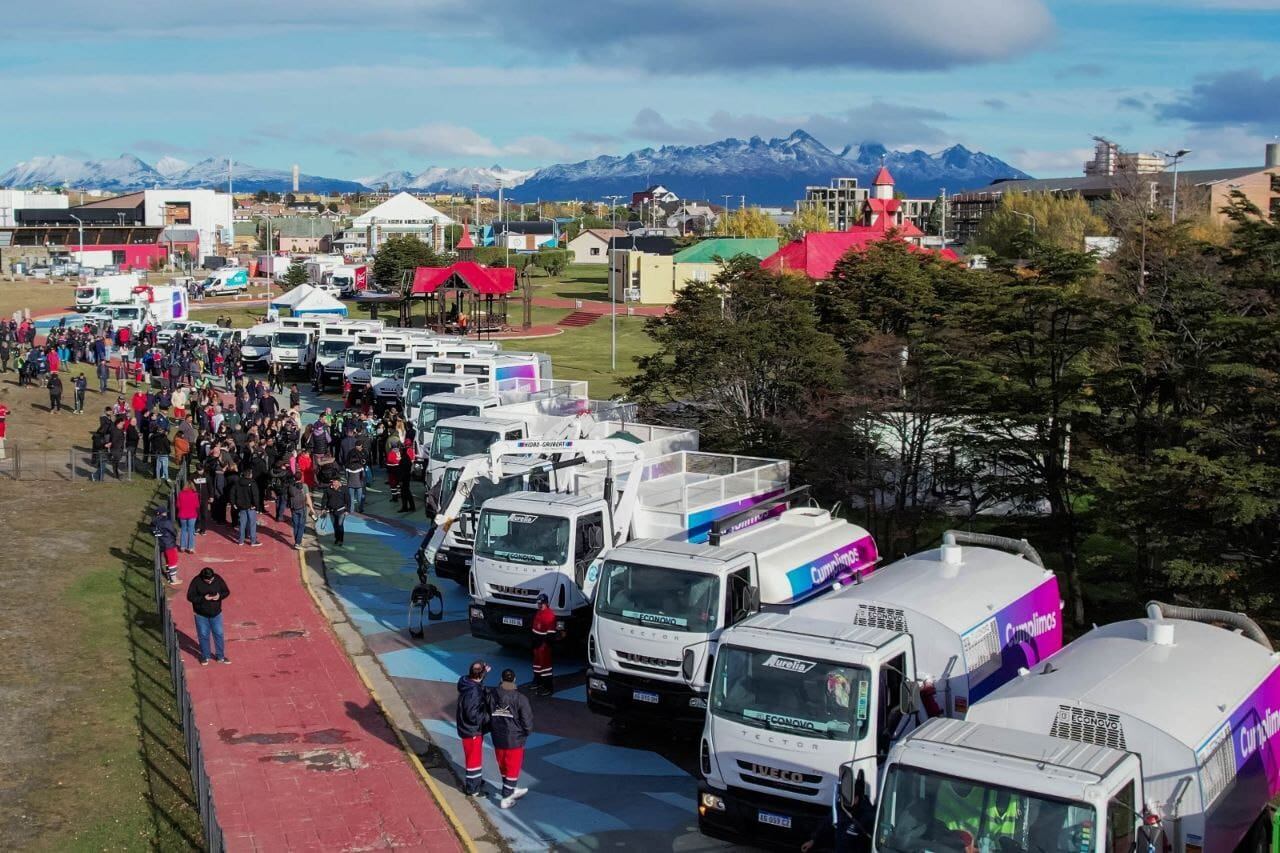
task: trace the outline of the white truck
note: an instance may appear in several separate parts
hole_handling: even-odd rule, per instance
[[[875,802],[881,765],[893,742],[932,716],[964,717],[973,703],[1062,647],[1063,618],[1057,580],[1025,542],[950,530],[941,548],[910,556],[878,570],[867,579],[782,613],[760,613],[723,632],[713,667],[709,706],[699,750],[698,821],[703,833],[720,838],[747,838],[758,844],[800,845],[830,814],[841,766],[862,777],[869,797]]]
[[[108,322],[115,328],[128,327],[136,336],[149,324],[159,326],[168,322],[189,320],[189,297],[185,290],[179,287],[142,285],[134,289],[127,303],[115,303],[97,306],[86,314],[86,319],[101,323]]]
[[[477,379],[476,384],[463,386],[455,390],[423,397],[419,400],[415,425],[415,440],[418,459],[423,470],[428,470],[436,425],[443,420],[459,417],[478,417],[500,407],[548,397],[558,397],[585,402],[587,397],[587,383],[583,382],[519,379],[481,382]],[[463,380],[473,378],[465,375],[445,375],[440,378]],[[429,381],[433,374],[426,374],[413,381]]]
[[[298,327],[292,328],[282,327],[271,334],[269,362],[279,365],[282,372],[297,371],[309,375],[315,354],[314,345],[317,332],[314,328]]]
[[[1149,603],[1148,618],[1096,627],[1041,665],[1025,671],[971,707],[965,721],[930,721],[897,744],[888,757],[874,838],[877,851],[1041,851],[1071,853],[1138,850],[1183,853],[1238,850],[1260,853],[1269,849],[1270,801],[1280,790],[1280,659],[1259,627],[1242,614],[1177,607]]]
[[[104,305],[126,303],[130,302],[135,289],[142,285],[142,281],[136,273],[91,277],[86,283],[76,288],[75,295],[75,311],[85,312]]]
[[[271,323],[257,324],[246,331],[241,343],[241,361],[245,370],[256,369],[265,370],[270,359],[272,337],[281,327]]]
[[[552,367],[550,355],[543,353],[502,352],[504,353],[484,356],[476,355],[463,358],[452,358],[444,357],[432,359],[426,374],[432,376],[472,376],[481,382],[500,381],[513,379],[552,380]]]
[[[609,462],[624,458],[631,460],[655,457],[684,449],[697,450],[698,431],[618,421],[603,421],[592,425],[591,437],[568,440],[522,440],[514,443],[498,442],[490,447],[488,456],[454,459],[447,464],[440,476],[439,499],[441,509],[435,517],[436,530],[426,550],[427,561],[435,567],[437,575],[464,583],[472,566],[475,532],[479,511],[489,498],[521,491],[560,492],[562,488],[567,498],[574,500],[574,474],[558,474],[561,469],[585,464],[595,458]],[[497,487],[502,478],[529,480],[529,472],[536,468],[546,469],[548,476],[535,488]],[[504,461],[503,457],[509,454],[523,457]],[[548,457],[561,457],[559,462],[551,462]],[[531,451],[538,453],[537,459],[529,457]]]
[[[338,289],[339,295],[343,297],[352,297],[361,291],[367,289],[368,275],[368,266],[363,264],[357,265],[340,264],[334,267],[329,275],[329,283]]]
[[[786,492],[790,466],[784,461],[683,451],[669,454],[636,460],[617,484],[610,465],[577,474],[571,495],[513,494],[489,501],[480,509],[469,588],[472,599],[469,616],[473,636],[510,644],[527,644],[537,596],[544,593],[571,638],[580,643],[588,635],[591,621],[589,590],[598,561],[619,545],[637,538],[705,541],[715,520]]]
[[[874,540],[866,530],[815,506],[796,506],[802,487],[715,521],[708,540],[700,543],[654,539],[635,540],[609,552],[602,566],[588,574],[594,613],[588,647],[587,703],[591,711],[615,718],[658,719],[701,726],[705,718],[712,667],[721,633],[763,609],[787,609],[863,578],[874,570],[879,555]]]

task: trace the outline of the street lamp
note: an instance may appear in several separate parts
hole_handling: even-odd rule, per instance
[[[1173,193],[1171,205],[1171,222],[1176,223],[1177,219],[1178,164],[1181,160],[1192,151],[1188,149],[1179,149],[1174,152],[1160,151],[1154,152],[1165,158],[1171,159],[1173,167]]]
[[[1028,219],[1031,223],[1031,232],[1034,237],[1036,235],[1037,219],[1032,215],[1014,210],[1010,210],[1014,215]]]
[[[68,212],[68,215],[78,223],[79,238],[77,262],[81,268],[85,265],[83,257],[84,251],[84,233],[82,220],[74,214]]]

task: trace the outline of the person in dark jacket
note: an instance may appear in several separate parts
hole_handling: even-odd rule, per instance
[[[154,511],[151,530],[163,555],[164,571],[165,578],[170,585],[178,585],[180,581],[177,573],[178,565],[178,537],[177,530],[165,507],[159,507]]]
[[[73,413],[83,413],[85,400],[85,396],[87,391],[87,382],[83,373],[79,373],[72,381],[74,397],[74,402]]]
[[[49,396],[51,412],[62,412],[62,407],[61,401],[63,390],[63,382],[56,371],[51,373],[47,381],[47,388]]]
[[[517,786],[523,761],[525,744],[533,729],[532,711],[527,698],[519,692],[515,682],[515,672],[511,668],[502,671],[500,688],[488,691],[486,696],[490,726],[490,731],[502,780],[500,808],[509,809],[529,791]]]
[[[321,509],[329,515],[333,526],[334,538],[334,545],[341,547],[344,543],[344,525],[347,512],[347,497],[341,483],[335,477],[323,492]]]
[[[257,508],[261,501],[258,485],[250,476],[241,475],[229,486],[230,492],[229,496],[231,504],[237,512],[239,524],[237,545],[245,544],[247,534],[251,547],[260,547],[257,532]]]
[[[200,665],[207,665],[209,661],[209,642],[211,633],[214,641],[214,659],[226,665],[231,662],[225,653],[225,641],[222,617],[222,605],[224,600],[229,597],[230,591],[224,579],[207,565],[190,584],[185,598],[192,604],[200,653]]]
[[[480,797],[483,792],[483,736],[489,729],[489,719],[483,682],[490,668],[483,660],[472,662],[467,675],[457,681],[458,698],[456,710],[456,728],[463,745],[465,769],[464,792],[467,796]]]

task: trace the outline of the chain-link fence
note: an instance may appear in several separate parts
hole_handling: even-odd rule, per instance
[[[224,848],[222,831],[217,819],[211,783],[206,769],[200,731],[196,723],[193,704],[187,685],[184,661],[179,646],[179,635],[165,590],[163,555],[157,541],[154,548],[153,565],[154,592],[157,606],[162,618],[167,656],[175,691],[195,797],[195,804],[200,815],[206,843],[204,848],[212,853],[222,853]],[[169,517],[176,520],[175,499],[176,490],[171,490],[167,497]]]
[[[169,454],[149,454],[139,450],[130,450],[114,455],[109,451],[96,451],[88,447],[73,447],[63,450],[9,443],[0,454],[0,480],[12,480],[64,482],[75,481],[131,482],[134,478],[161,479],[180,484],[187,474],[186,467]],[[192,464],[189,457],[186,464]]]

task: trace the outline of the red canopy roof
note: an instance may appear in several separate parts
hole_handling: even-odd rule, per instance
[[[499,295],[514,292],[516,284],[516,271],[512,268],[490,268],[474,262],[462,261],[443,268],[419,267],[415,269],[412,290],[413,295],[431,294],[442,288],[449,288],[461,285],[467,287],[476,293],[484,295]],[[451,282],[456,275],[458,282]]]
[[[851,250],[865,251],[870,244],[887,239],[886,233],[878,228],[860,227],[842,232],[812,233],[783,247],[760,263],[763,269],[801,272],[814,281],[827,280],[838,261]],[[958,256],[950,249],[936,252],[907,243],[909,250],[915,252],[928,252],[950,261],[958,261]]]

